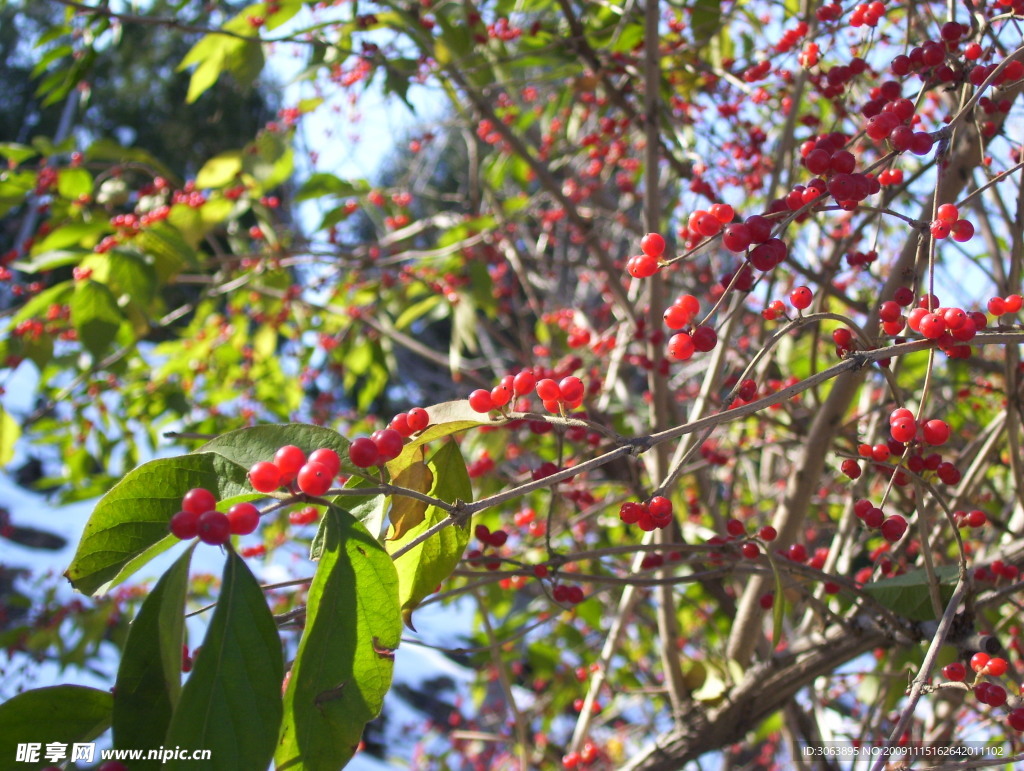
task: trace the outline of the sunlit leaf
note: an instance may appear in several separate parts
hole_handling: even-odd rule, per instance
[[[332,771],[341,767],[354,755],[366,723],[379,714],[392,677],[394,652],[401,639],[401,624],[398,599],[398,580],[393,563],[379,543],[347,512],[333,507],[325,514],[322,547],[314,580],[309,590],[306,623],[284,697],[285,713],[279,745],[275,756],[278,769],[298,769]]]

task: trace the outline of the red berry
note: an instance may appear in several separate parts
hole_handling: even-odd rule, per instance
[[[376,446],[379,455],[380,461],[388,461],[397,457],[401,454],[403,447],[403,437],[397,432],[391,429],[383,429],[372,434],[370,438]]]
[[[229,523],[230,533],[238,535],[246,535],[251,533],[255,530],[259,523],[260,513],[256,506],[248,502],[241,502],[230,507],[226,515]]]
[[[583,398],[585,388],[581,379],[574,376],[569,376],[562,379],[558,384],[560,400],[567,403],[573,403],[578,401]]]
[[[979,673],[986,667],[991,659],[989,654],[982,652],[978,652],[973,654],[970,660],[970,665],[972,670]]]
[[[552,401],[557,402],[561,394],[558,382],[548,378],[545,378],[536,383],[536,391],[539,398],[545,402]]]
[[[496,408],[501,408],[510,402],[513,395],[512,387],[503,383],[491,389],[490,394],[493,406]]]
[[[930,233],[934,239],[939,240],[946,238],[950,234],[951,224],[937,219],[930,224]]]
[[[1019,707],[1010,711],[1007,716],[1007,721],[1011,728],[1017,731],[1024,731],[1024,708]]]
[[[731,205],[719,203],[715,203],[709,209],[709,211],[720,223],[725,224],[731,222],[735,215],[734,209]]]
[[[911,417],[900,417],[890,423],[890,429],[892,437],[896,442],[907,443],[914,439],[917,429],[915,420]]]
[[[762,243],[766,241],[770,238],[772,229],[772,221],[763,216],[759,215],[753,215],[745,219],[744,225],[748,228],[750,236],[751,243]]]
[[[953,223],[950,230],[953,240],[960,242],[965,242],[970,240],[974,237],[975,229],[973,223],[968,220],[959,219]]]
[[[1003,298],[1005,313],[1016,313],[1021,310],[1024,300],[1020,294],[1011,294]]]
[[[647,509],[655,519],[662,519],[672,516],[672,501],[662,496],[654,496],[651,500],[647,502]]]
[[[722,243],[725,248],[730,251],[736,253],[745,251],[751,245],[751,235],[750,230],[746,224],[736,223],[727,226],[724,230]]]
[[[644,505],[631,501],[626,501],[620,505],[620,510],[619,514],[621,521],[625,524],[634,524],[638,522],[645,509]]]
[[[306,460],[305,454],[299,447],[291,445],[287,445],[282,447],[275,453],[274,462],[280,470],[283,477],[288,478],[294,478]]]
[[[774,541],[777,536],[777,532],[775,528],[771,526],[764,526],[759,530],[758,534],[761,539],[767,542]]]
[[[349,459],[356,467],[365,468],[377,465],[380,459],[379,452],[375,443],[368,437],[360,437],[352,441],[349,447]]]
[[[906,521],[901,515],[894,515],[887,518],[881,525],[881,532],[883,537],[892,544],[900,540],[906,532],[908,526]]]
[[[215,510],[206,512],[198,517],[196,528],[198,537],[204,542],[213,545],[220,545],[225,543],[230,539],[231,530],[228,518],[224,513]]]
[[[890,425],[897,420],[907,418],[914,418],[913,412],[909,409],[904,407],[905,408],[895,408],[890,414],[889,419]]]
[[[691,335],[681,332],[672,336],[669,341],[667,348],[669,354],[673,359],[681,361],[687,360],[692,357],[695,347]]]
[[[984,669],[984,674],[996,677],[1000,677],[1006,673],[1008,667],[1008,663],[1004,658],[998,657],[992,657]]]
[[[860,478],[862,471],[858,462],[852,458],[850,459],[845,459],[841,465],[841,470],[844,475],[854,480]]]
[[[748,559],[754,559],[760,555],[760,549],[756,543],[750,542],[745,542],[741,548],[741,552],[744,557]]]
[[[280,487],[282,479],[281,471],[276,464],[266,461],[261,461],[254,464],[250,469],[248,473],[248,478],[254,489],[259,492],[268,493],[275,491]]]
[[[315,461],[311,461],[303,465],[299,471],[296,479],[299,489],[307,495],[319,496],[324,494],[330,488],[333,476],[325,465]],[[391,432],[392,429],[385,429]]]
[[[987,309],[989,313],[995,316],[1000,316],[1006,313],[1005,301],[1000,297],[994,297],[989,300],[987,304]]]
[[[494,404],[490,392],[483,389],[477,389],[472,392],[469,397],[469,405],[475,411],[481,413],[487,413],[494,409]]]
[[[413,432],[408,423],[408,414],[403,412],[395,415],[389,423],[387,427],[394,429],[404,436],[410,436]]]
[[[899,305],[893,299],[882,303],[879,308],[879,317],[882,322],[896,322],[901,316],[901,310]]]
[[[874,529],[879,528],[885,520],[885,516],[883,510],[877,507],[870,506],[864,513],[861,518],[867,527]]]
[[[962,682],[966,677],[966,669],[963,663],[959,662],[953,662],[942,668],[942,675],[951,681]]]
[[[173,515],[169,523],[170,532],[176,537],[182,540],[187,540],[193,538],[197,535],[197,522],[199,515],[190,511],[180,511]]]
[[[699,326],[694,329],[692,336],[693,345],[696,351],[705,352],[709,352],[715,348],[718,340],[716,331],[712,327],[706,326]]]
[[[429,415],[425,409],[419,407],[415,407],[408,412],[407,422],[410,429],[413,433],[421,431],[429,425]]]
[[[646,278],[651,276],[658,272],[659,266],[658,259],[645,254],[641,254],[630,258],[627,262],[627,270],[630,275],[636,278]]]
[[[922,434],[925,441],[931,445],[942,445],[949,439],[950,433],[950,427],[945,421],[937,419],[926,421],[922,428]]]
[[[743,536],[746,532],[745,527],[740,520],[734,518],[728,520],[726,524],[726,530],[729,535],[735,537]]]
[[[792,291],[789,298],[791,303],[796,309],[801,310],[808,308],[811,304],[813,300],[813,293],[807,286],[799,286]]]
[[[685,327],[692,321],[693,315],[681,305],[673,304],[666,309],[663,315],[664,322],[669,329],[675,330],[679,330]]]
[[[641,240],[640,244],[642,252],[649,257],[657,259],[660,258],[664,251],[666,246],[664,238],[660,234],[654,233],[647,233]]]
[[[907,307],[913,302],[914,298],[913,291],[908,287],[899,287],[894,291],[893,300],[902,307]]]
[[[189,490],[182,499],[181,510],[193,513],[198,516],[208,511],[216,508],[217,501],[213,493],[206,489],[202,488],[195,488]]]
[[[834,342],[839,348],[848,349],[852,346],[853,338],[853,334],[851,330],[845,327],[841,327],[833,331],[832,336]]]
[[[521,396],[528,395],[534,391],[537,382],[536,378],[531,370],[523,370],[513,377],[513,390],[516,396]]]
[[[337,452],[330,448],[319,448],[311,453],[307,462],[315,462],[324,465],[328,470],[332,478],[336,476],[340,470],[341,466],[341,461]]]
[[[979,510],[973,510],[968,512],[964,520],[965,524],[969,527],[974,528],[978,528],[984,526],[987,522],[987,517],[983,511]]]

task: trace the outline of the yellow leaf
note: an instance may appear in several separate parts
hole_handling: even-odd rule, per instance
[[[392,525],[389,531],[388,540],[397,540],[424,520],[427,503],[404,495],[394,495],[392,502],[392,507],[389,515]],[[423,459],[423,447],[418,452],[419,457],[410,465],[403,469],[392,481],[395,485],[426,494],[430,492],[433,482],[433,474]]]

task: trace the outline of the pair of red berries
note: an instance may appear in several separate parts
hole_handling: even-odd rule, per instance
[[[908,443],[914,440],[918,433],[918,426],[912,411],[906,408],[898,408],[891,413],[889,419],[891,436],[896,442]],[[921,438],[929,445],[938,446],[943,444],[949,439],[951,432],[949,425],[944,421],[939,419],[932,419],[923,423],[920,428]]]
[[[183,498],[180,511],[171,518],[169,525],[171,533],[180,539],[187,540],[198,536],[206,544],[221,545],[227,542],[231,535],[244,535],[254,532],[259,522],[260,512],[252,503],[244,502],[233,505],[226,514],[216,510],[217,500],[213,493],[204,488],[195,488],[188,491]]]
[[[419,407],[415,407],[407,412],[399,413],[389,423],[388,428],[395,430],[403,437],[408,437],[416,433],[425,429],[429,425],[430,419],[429,415],[425,409]]]
[[[352,441],[349,447],[349,460],[356,466],[360,468],[366,468],[388,462],[401,454],[404,444],[404,436],[394,428],[386,428],[375,432],[370,437],[359,437]]]
[[[248,478],[254,489],[263,493],[271,493],[283,486],[295,484],[299,491],[309,495],[320,496],[327,492],[340,469],[341,462],[337,452],[329,448],[321,448],[313,451],[307,459],[303,450],[293,445],[287,445],[280,448],[275,454],[273,461],[260,461],[253,465],[248,472]]]

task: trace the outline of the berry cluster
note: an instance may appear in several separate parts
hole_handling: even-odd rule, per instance
[[[672,522],[673,510],[671,501],[663,496],[655,496],[645,503],[629,501],[623,502],[620,507],[619,516],[622,522],[626,524],[636,524],[646,532],[667,527]]]
[[[508,533],[504,530],[491,531],[486,525],[479,524],[474,527],[474,535],[483,545],[483,549],[472,549],[465,555],[469,564],[474,567],[482,564],[487,570],[492,571],[498,570],[501,565],[501,561],[497,556],[489,557],[485,554],[488,548],[498,549],[505,545],[508,539]]]
[[[867,499],[859,499],[854,504],[854,514],[868,527],[872,529],[880,529],[882,535],[889,543],[896,543],[902,538],[908,528],[908,524],[905,518],[898,514],[886,516],[880,508],[876,507]]]
[[[514,397],[527,397],[535,391],[547,411],[554,414],[577,409],[581,406],[586,392],[585,384],[578,376],[567,375],[558,380],[551,378],[542,378],[538,380],[532,370],[526,369],[515,375],[506,375],[492,390],[480,389],[474,390],[469,396],[470,407],[477,412],[484,413],[505,408]]]
[[[979,311],[969,312],[961,308],[940,306],[938,298],[933,295],[923,295],[916,306],[904,316],[900,311],[900,306],[911,304],[899,302],[906,297],[896,297],[879,305],[879,317],[885,334],[899,335],[906,326],[928,339],[936,341],[940,349],[952,358],[968,358],[972,348],[967,344],[978,332],[987,326],[988,320],[985,314]]]
[[[276,451],[273,461],[261,461],[254,464],[247,473],[250,483],[255,490],[262,493],[273,493],[283,486],[309,495],[320,496],[327,492],[340,469],[341,462],[337,452],[329,448],[321,448],[312,452],[308,458],[301,449],[293,445],[286,445]]]
[[[213,493],[204,488],[195,488],[188,491],[182,499],[181,510],[172,516],[169,523],[170,532],[179,539],[186,540],[198,536],[202,542],[214,545],[226,544],[231,535],[247,535],[255,530],[259,522],[260,512],[252,503],[242,502],[231,506],[226,514],[216,510],[217,500]]]
[[[389,427],[375,432],[368,437],[358,437],[351,442],[348,452],[350,461],[357,467],[366,468],[379,465],[394,459],[401,454],[404,444],[404,437],[397,429]]]
[[[936,218],[930,223],[930,232],[933,238],[940,240],[950,236],[956,241],[964,243],[973,237],[975,230],[973,224],[968,220],[960,219],[958,207],[951,203],[945,203],[936,208]]]
[[[598,760],[601,755],[599,748],[592,742],[588,741],[583,744],[582,748],[578,751],[573,751],[565,754],[562,759],[562,766],[566,769],[575,769],[581,765],[585,766],[593,763]]]
[[[970,669],[975,673],[972,690],[976,699],[981,703],[991,707],[1001,707],[1006,705],[1008,697],[1006,688],[1000,684],[984,678],[999,679],[1007,673],[1010,664],[1003,657],[993,657],[982,650],[973,654],[969,661]],[[943,666],[942,675],[948,680],[954,682],[965,682],[967,678],[967,667],[961,662],[957,661]],[[1016,707],[1007,712],[1007,722],[1014,731],[1024,731],[1024,708]]]
[[[747,559],[756,559],[761,553],[761,548],[757,540],[749,538],[744,523],[738,519],[733,518],[726,522],[726,529],[727,537],[718,536],[714,543],[727,543],[743,539],[740,549],[742,556]],[[782,555],[791,560],[803,562],[807,557],[805,547],[801,544],[795,544],[790,549]],[[769,524],[760,528],[757,534],[757,538],[766,543],[774,541],[777,537],[777,530]]]

